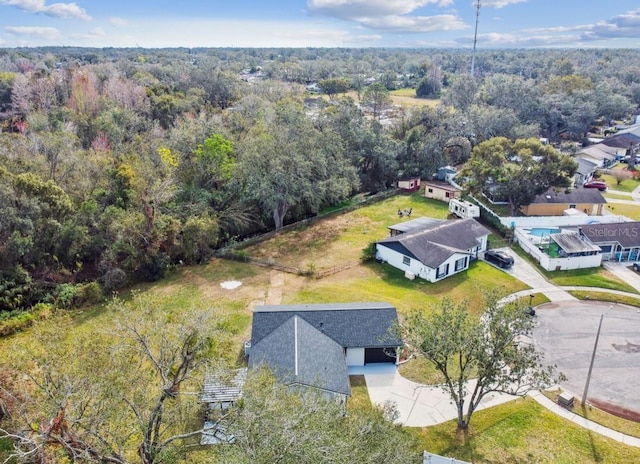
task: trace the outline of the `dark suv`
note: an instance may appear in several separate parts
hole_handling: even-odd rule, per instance
[[[489,250],[485,252],[485,259],[490,262],[502,268],[510,268],[514,263],[514,258],[506,253],[502,251],[498,250]]]

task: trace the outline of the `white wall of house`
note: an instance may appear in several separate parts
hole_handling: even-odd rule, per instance
[[[411,258],[380,244],[377,244],[377,249],[376,258],[381,261],[388,263],[394,267],[403,271],[404,272],[412,272],[415,276],[424,278],[424,269],[425,267],[419,260]],[[409,260],[407,265],[407,259]]]
[[[378,260],[385,262],[404,272],[410,272],[419,277],[433,283],[452,275],[468,269],[471,258],[471,256],[461,253],[454,254],[436,269],[431,268],[424,265],[419,261],[404,255],[378,243],[376,256]],[[484,245],[479,245],[482,252],[486,247],[486,235],[484,238]],[[465,260],[464,264],[460,263],[456,270],[456,263],[463,259]]]
[[[363,366],[365,363],[365,347],[355,347],[351,348],[346,348],[346,363],[348,367],[353,366]]]

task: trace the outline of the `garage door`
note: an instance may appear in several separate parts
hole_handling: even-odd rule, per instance
[[[396,359],[395,350],[394,348],[365,348],[365,364],[376,363],[388,363],[395,362]]]

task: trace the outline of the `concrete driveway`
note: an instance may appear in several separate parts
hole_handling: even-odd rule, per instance
[[[349,375],[364,375],[370,398],[373,404],[382,405],[388,402],[395,403],[399,415],[397,422],[406,426],[421,427],[433,425],[457,418],[457,409],[446,392],[439,387],[427,386],[410,381],[399,374],[396,366],[389,363],[383,363],[349,368]],[[515,399],[515,396],[500,394],[489,394],[482,401],[478,409],[482,409],[500,404]],[[470,390],[475,386],[470,381]]]
[[[618,412],[630,411],[640,415],[640,389],[637,384],[640,379],[640,310],[631,306],[592,301],[577,301],[573,302],[549,303],[537,306],[537,325],[533,334],[534,344],[544,355],[546,363],[557,364],[558,370],[564,373],[569,379],[560,385],[574,394],[580,401],[584,391],[595,340],[601,314],[605,314],[601,330],[588,393],[588,400],[593,404],[603,409],[611,409]]]
[[[548,281],[534,266],[507,247],[502,248],[498,248],[514,258],[514,265],[508,269],[502,269],[486,261],[490,265],[496,267],[506,273],[521,281],[538,292],[545,294],[551,302],[558,301],[572,301],[576,299],[567,292],[557,287]]]

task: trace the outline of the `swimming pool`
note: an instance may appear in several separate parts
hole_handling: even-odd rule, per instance
[[[560,233],[560,229],[556,228],[531,228],[528,233],[531,235],[538,237],[549,236],[547,235],[553,234]]]

